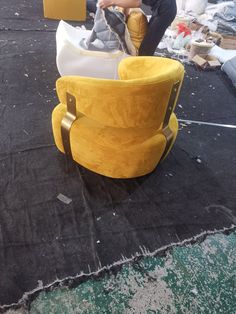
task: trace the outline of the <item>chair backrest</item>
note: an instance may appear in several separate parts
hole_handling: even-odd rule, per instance
[[[81,77],[77,76],[67,76],[60,78],[57,82],[57,90],[60,102],[66,104],[66,98],[67,92],[76,98],[76,110],[89,118],[107,126],[123,128],[135,127],[142,128],[159,128],[164,120],[172,92],[173,87],[178,81],[180,86],[184,73],[184,69],[180,62],[165,58],[151,57],[131,57],[121,61],[119,68],[119,72],[120,80],[111,80]],[[178,90],[173,101],[172,110],[174,108],[178,94]]]

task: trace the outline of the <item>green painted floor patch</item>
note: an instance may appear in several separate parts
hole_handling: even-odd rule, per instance
[[[166,257],[144,257],[137,262],[125,265],[117,274],[106,274],[98,280],[91,279],[81,284],[75,289],[61,288],[48,293],[43,292],[31,304],[30,314],[59,314],[74,313],[93,314],[112,313],[116,314],[123,313],[129,314],[134,313],[160,314],[164,313],[177,314],[214,314],[236,314],[236,231],[229,235],[219,234],[207,237],[202,243],[180,247],[176,247],[169,252]]]

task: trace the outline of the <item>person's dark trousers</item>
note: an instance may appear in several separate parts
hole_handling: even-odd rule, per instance
[[[148,29],[139,49],[139,56],[152,56],[154,53],[166,30],[170,24],[171,24],[175,17],[177,12],[176,1],[174,0],[160,0],[160,4],[157,8],[153,10],[151,18],[148,25]]]
[[[95,0],[88,0],[86,1],[87,7],[87,9],[89,13],[95,13],[97,9],[97,1]]]

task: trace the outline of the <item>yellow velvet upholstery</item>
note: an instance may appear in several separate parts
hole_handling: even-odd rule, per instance
[[[63,20],[85,21],[86,19],[86,0],[43,0],[44,13],[44,17],[47,18]]]
[[[67,111],[66,100],[67,92],[75,97],[77,117],[70,130],[70,145],[73,159],[80,164],[93,171],[103,175],[115,178],[130,178],[144,175],[152,171],[157,165],[160,160],[165,158],[174,142],[178,129],[178,124],[175,114],[171,114],[168,125],[172,132],[170,144],[167,150],[167,138],[162,128],[165,119],[173,85],[177,82],[182,82],[184,73],[183,66],[177,61],[165,58],[149,57],[130,57],[122,60],[119,66],[119,72],[120,80],[111,80],[90,78],[75,76],[62,77],[57,82],[57,91],[60,103],[54,110],[52,116],[53,133],[56,145],[61,152],[65,152],[62,139],[61,122]],[[173,102],[174,106],[178,96],[179,88],[176,97]]]
[[[136,49],[138,50],[145,35],[147,30],[148,25],[148,21],[146,16],[142,10],[138,8],[131,8],[127,20],[127,28],[128,28],[131,39]]]

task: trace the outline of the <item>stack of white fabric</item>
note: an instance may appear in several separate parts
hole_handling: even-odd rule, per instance
[[[209,1],[206,0],[177,0],[177,8],[178,12],[185,11],[183,12],[199,15],[204,14]]]
[[[58,70],[61,76],[72,75],[76,75],[88,77],[111,79],[118,79],[118,66],[121,60],[129,56],[128,54],[123,51],[116,49],[108,52],[88,50],[80,43],[87,41],[91,35],[91,30],[87,30],[79,28],[76,28],[61,20],[57,29],[56,36],[57,52],[56,61]]]

